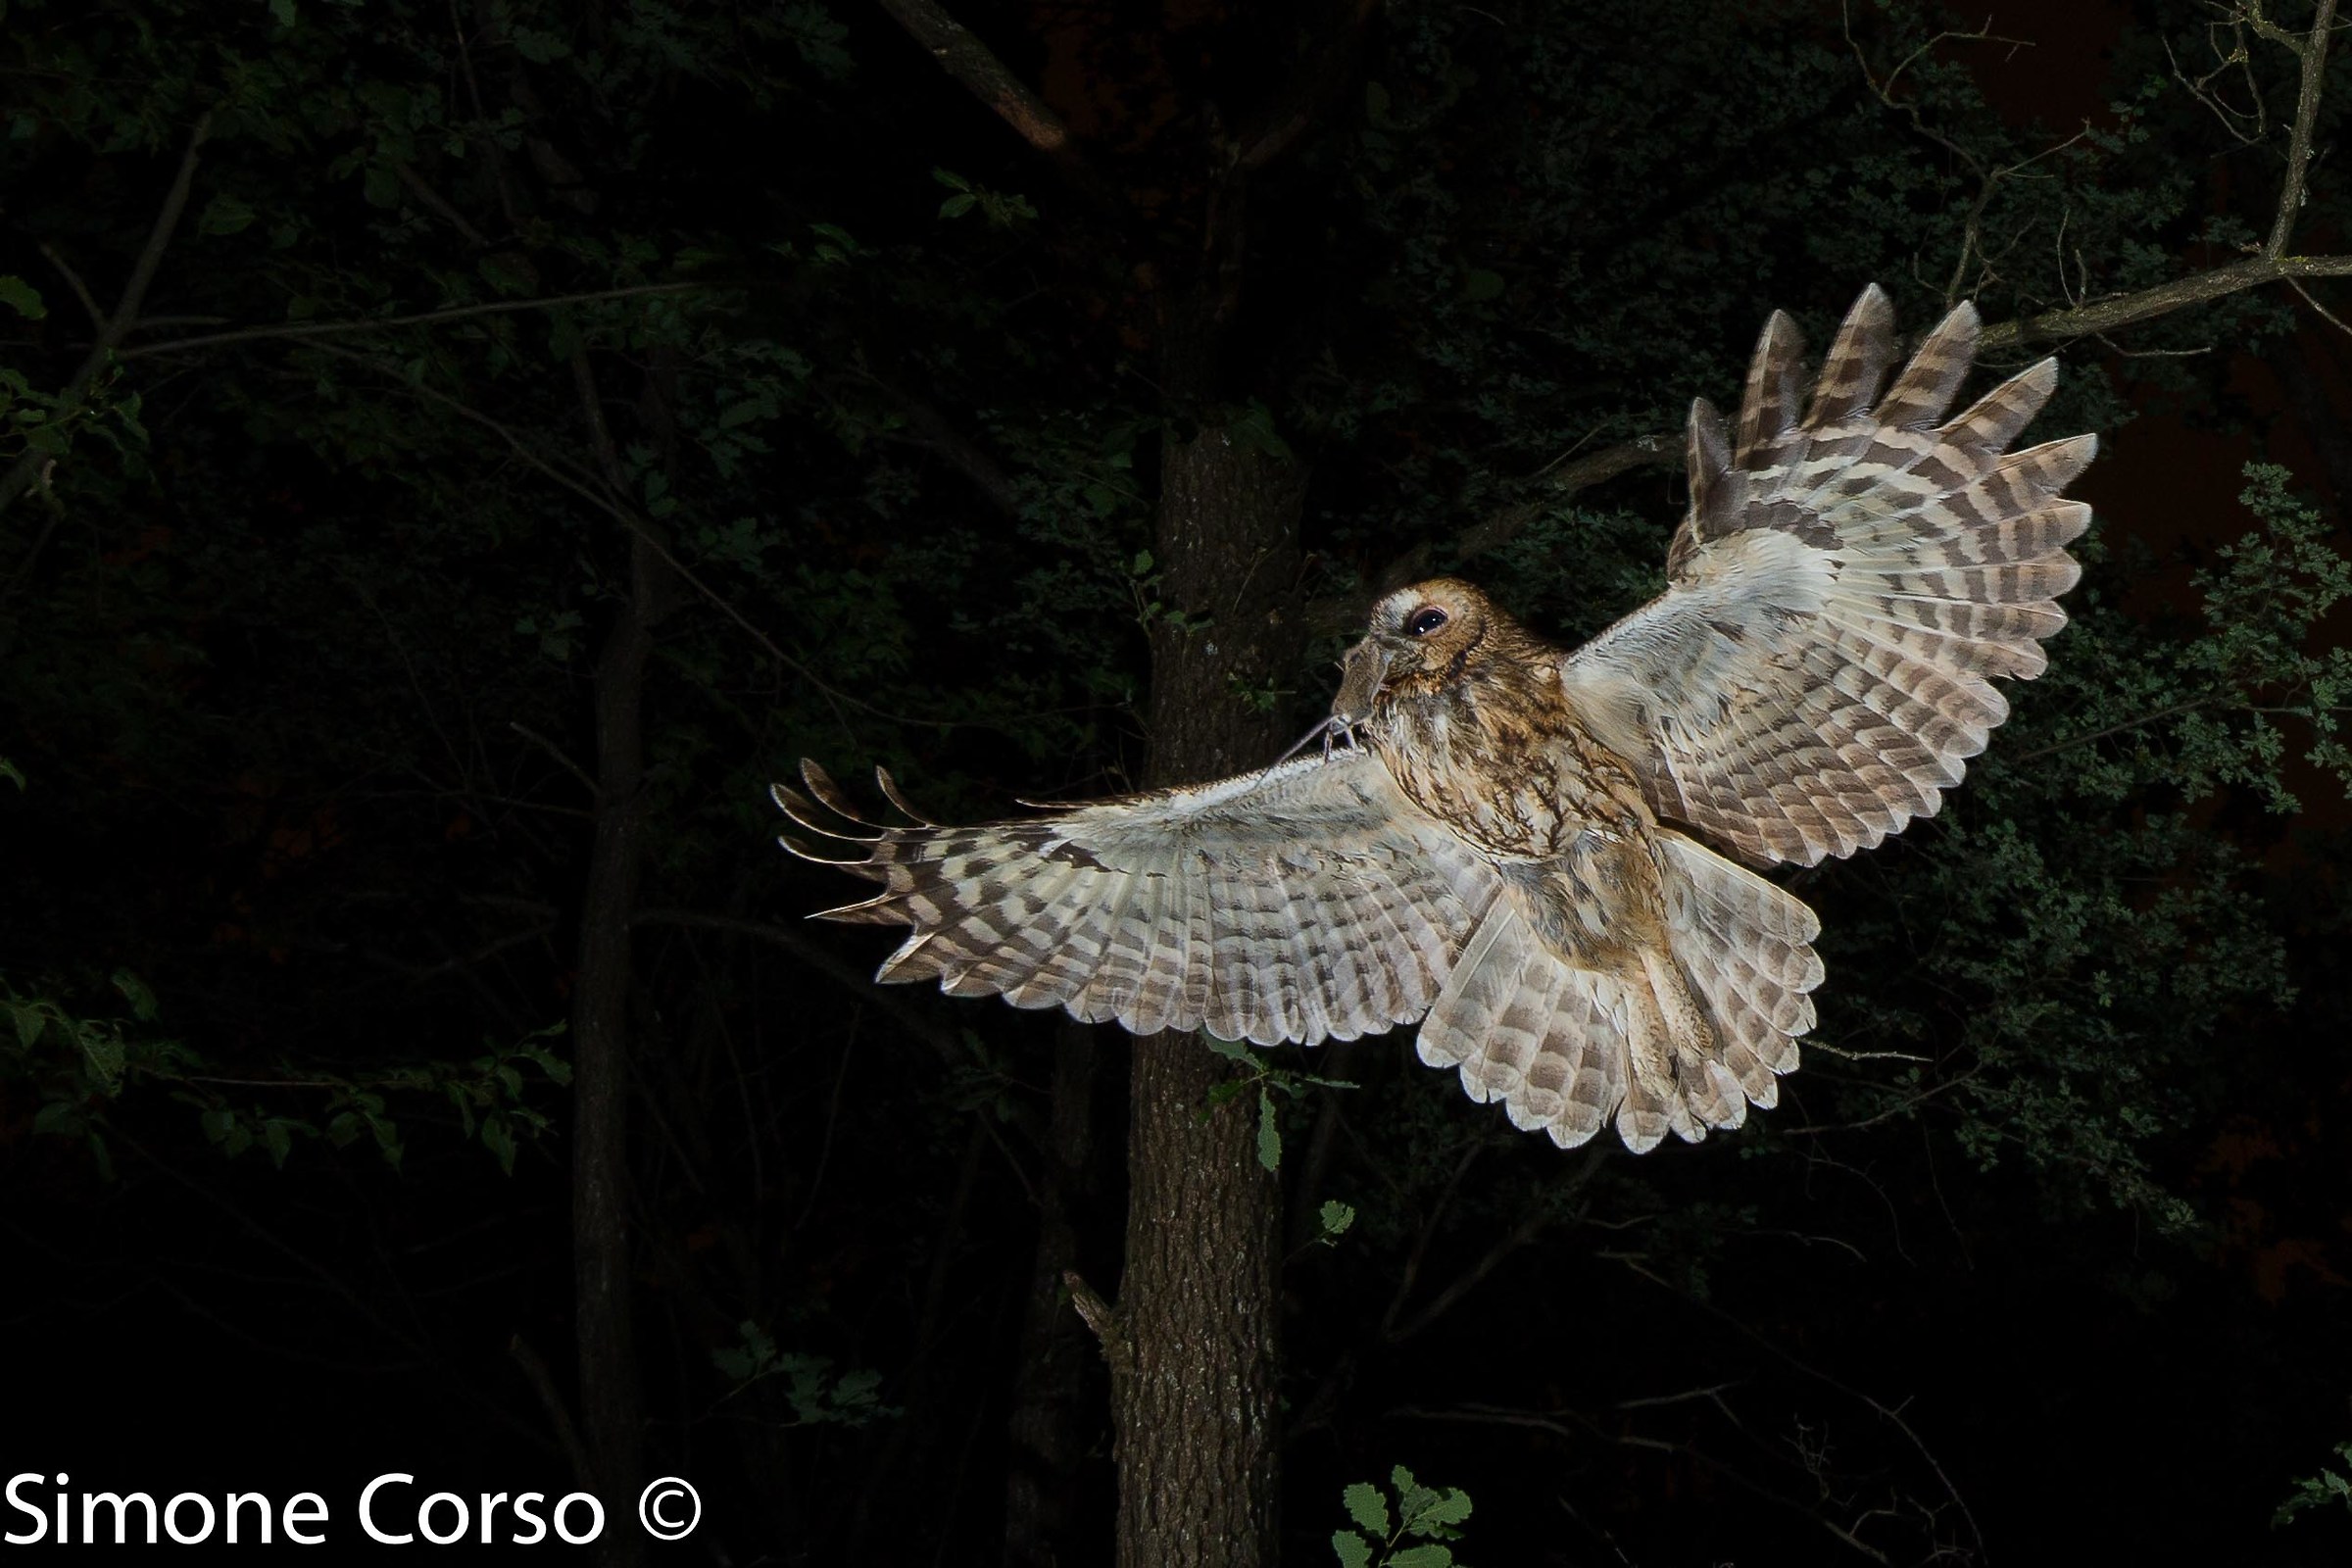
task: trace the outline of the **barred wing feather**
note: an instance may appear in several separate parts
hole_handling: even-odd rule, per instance
[[[1775,313],[1759,342],[1735,429],[1702,401],[1693,405],[1688,453],[1691,507],[1670,549],[1668,591],[1569,656],[1562,666],[1567,697],[1600,739],[1636,764],[1651,806],[1760,861],[1815,862],[1876,845],[1916,816],[1932,815],[2009,710],[1989,677],[2034,678],[2047,663],[2039,643],[2066,623],[2056,601],[2080,576],[2064,547],[2088,525],[2088,506],[2059,497],[2096,451],[2089,434],[2006,453],[2056,384],[2052,360],[2010,378],[1957,417],[1943,419],[1972,363],[1980,319],[1969,304],[1952,311],[1880,398],[1895,354],[1891,306],[1875,284],[1855,303],[1829,353],[1809,407],[1797,416],[1801,338],[1786,314]]]
[[[1348,750],[1205,785],[1093,803],[1035,818],[972,826],[865,827],[821,769],[803,764],[808,791],[854,827],[832,827],[807,795],[779,784],[773,793],[787,814],[812,832],[859,846],[861,857],[834,861],[788,838],[786,848],[882,884],[875,898],[824,912],[827,918],[913,927],[876,976],[885,982],[936,978],[951,996],[1000,994],[1019,1007],[1062,1006],[1085,1022],[1115,1020],[1135,1034],[1195,1029],[1261,1045],[1353,1038],[1420,1018],[1439,997],[1459,951],[1501,886],[1494,868],[1405,801],[1371,755]]]

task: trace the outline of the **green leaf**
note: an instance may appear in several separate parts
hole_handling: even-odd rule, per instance
[[[24,775],[6,758],[0,758],[0,777],[12,781],[21,792],[27,787]]]
[[[11,1003],[9,1008],[22,1049],[29,1050],[40,1036],[48,1021],[46,1015],[34,1005]]]
[[[944,219],[959,217],[968,212],[977,204],[977,196],[968,192],[952,195],[941,203],[938,216]]]
[[[1262,1166],[1271,1173],[1279,1170],[1281,1155],[1281,1144],[1277,1114],[1271,1095],[1261,1087],[1259,1094],[1259,1113],[1256,1146],[1257,1158]]]
[[[1357,1483],[1347,1487],[1343,1494],[1343,1501],[1351,1519],[1361,1528],[1376,1538],[1385,1540],[1393,1528],[1387,1500],[1378,1488],[1368,1483]]]
[[[774,397],[760,395],[735,403],[721,412],[718,422],[721,429],[733,428],[752,421],[775,416],[780,411]]]
[[[1246,1042],[1224,1040],[1203,1032],[1202,1041],[1211,1052],[1232,1060],[1248,1062],[1252,1059],[1252,1054]]]
[[[207,205],[198,221],[198,232],[209,235],[226,235],[241,231],[253,222],[256,214],[250,206],[234,196],[224,193],[215,196]]]
[[[131,1006],[134,1017],[143,1022],[153,1020],[158,1014],[158,1004],[150,988],[136,975],[127,969],[118,968],[111,977],[111,982]]]
[[[496,1158],[503,1172],[509,1175],[513,1174],[515,1152],[515,1144],[510,1127],[503,1116],[491,1116],[484,1119],[480,1132],[481,1141]]]
[[[1388,1558],[1385,1568],[1452,1568],[1454,1560],[1450,1547],[1443,1544],[1432,1543],[1407,1547],[1393,1554]]]
[[[1444,1491],[1420,1514],[1417,1522],[1427,1525],[1450,1527],[1459,1525],[1469,1517],[1472,1511],[1472,1500],[1463,1490],[1456,1488]]]
[[[534,64],[547,64],[569,55],[571,51],[564,40],[555,34],[517,25],[509,28],[509,35],[517,53]]]
[[[6,305],[27,319],[44,319],[47,312],[39,293],[22,277],[11,274],[0,274],[0,304]]]
[[[1338,1200],[1327,1200],[1321,1205],[1320,1214],[1323,1235],[1327,1238],[1335,1238],[1346,1233],[1355,1221],[1356,1213],[1352,1206]]]
[[[1342,1568],[1371,1568],[1373,1545],[1362,1537],[1348,1531],[1335,1531],[1332,1538],[1332,1545]]]
[[[296,24],[297,15],[295,0],[270,0],[270,11],[274,21],[281,26],[291,28]]]
[[[938,183],[957,191],[968,191],[972,189],[969,180],[943,168],[935,168],[932,172],[932,176]]]

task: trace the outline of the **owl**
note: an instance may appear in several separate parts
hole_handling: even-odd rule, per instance
[[[1849,856],[1933,813],[2008,711],[1994,679],[2037,676],[2079,568],[2063,548],[2088,525],[2089,508],[2060,495],[2094,457],[2093,435],[2006,451],[2054,389],[2055,362],[2043,360],[1948,419],[1981,331],[1973,306],[1951,311],[1899,371],[1890,302],[1873,285],[1848,313],[1800,410],[1801,336],[1787,314],[1774,314],[1757,344],[1735,428],[1696,401],[1688,432],[1689,510],[1670,544],[1666,591],[1572,652],[1531,633],[1468,582],[1443,577],[1389,593],[1348,655],[1320,748],[1244,775],[964,828],[925,822],[881,774],[881,789],[916,825],[866,827],[815,764],[774,797],[795,824],[855,848],[834,859],[788,836],[785,847],[879,884],[879,893],[825,917],[912,928],[877,974],[1151,1032],[1187,1029],[1262,1046],[1350,1039],[1417,1021],[1420,1058],[1457,1071],[1469,1096],[1572,1148],[1611,1124],[1634,1152],[1741,1125],[1750,1105],[1771,1108],[1815,1018],[1815,914],[1755,868]]]

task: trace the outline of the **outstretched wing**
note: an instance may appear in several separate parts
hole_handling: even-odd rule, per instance
[[[2046,360],[1998,386],[1960,416],[1941,422],[1972,363],[1980,318],[1963,304],[1930,335],[1882,400],[1877,391],[1896,359],[1891,305],[1875,284],[1855,303],[1828,356],[1808,411],[1797,416],[1800,335],[1786,314],[1774,314],[1759,341],[1735,434],[1703,400],[1692,406],[1689,453],[1691,508],[1670,550],[1668,591],[1569,656],[1562,668],[1569,700],[1600,739],[1637,765],[1651,806],[1758,859],[1810,863],[1876,845],[1915,816],[1932,815],[2008,711],[1989,676],[2034,677],[2047,665],[2039,643],[2066,623],[2055,601],[2080,575],[2064,547],[2088,525],[2089,507],[2058,497],[2095,454],[2090,434],[2005,453],[2055,386],[2055,362]]]
[[[826,827],[810,800],[781,784],[773,794],[793,820],[827,837],[860,844],[861,858],[829,861],[786,837],[785,848],[882,884],[874,899],[824,912],[829,919],[912,926],[913,931],[876,975],[882,982],[937,978],[951,996],[1000,994],[1020,1007],[1063,1006],[1083,1021],[1115,1020],[1135,1034],[1195,1029],[1262,1045],[1353,1038],[1420,1018],[1438,997],[1461,946],[1500,887],[1493,867],[1404,800],[1375,758],[1348,750],[1205,785],[1096,803],[1031,819],[955,828],[930,824],[849,833]],[[823,771],[803,763],[808,790],[839,814],[856,819]]]

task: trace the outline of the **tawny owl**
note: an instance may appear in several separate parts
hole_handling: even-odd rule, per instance
[[[883,890],[827,917],[913,927],[877,975],[1118,1023],[1136,1034],[1194,1029],[1261,1045],[1346,1039],[1419,1020],[1419,1055],[1564,1147],[1583,1143],[1610,1120],[1634,1152],[1741,1124],[1750,1103],[1770,1108],[1815,1016],[1817,919],[1799,899],[1702,844],[1711,840],[1759,864],[1851,855],[1934,811],[2008,710],[1990,676],[2034,677],[2079,569],[2063,548],[2087,526],[2088,507],[2058,496],[2094,456],[2089,434],[2004,454],[2053,389],[2055,362],[2036,364],[1947,421],[1980,332],[1973,307],[1952,311],[1880,397],[1896,353],[1891,307],[1874,285],[1848,314],[1799,416],[1800,335],[1776,312],[1759,341],[1735,431],[1702,400],[1689,421],[1690,510],[1671,544],[1667,591],[1570,654],[1530,634],[1466,582],[1439,578],[1386,596],[1348,656],[1322,752],[1215,783],[1102,801],[1019,821],[837,833],[790,787],[774,793],[795,822],[861,846],[843,865]],[[808,787],[836,812],[848,807],[820,769],[804,764]]]

